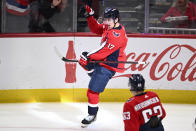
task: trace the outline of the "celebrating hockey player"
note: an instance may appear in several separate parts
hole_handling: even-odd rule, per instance
[[[114,8],[106,8],[104,12],[104,17],[103,24],[99,24],[95,19],[93,16],[94,12],[88,5],[85,5],[85,9],[87,13],[87,17],[88,25],[91,31],[92,32],[97,34],[102,35],[101,46],[97,49],[91,52],[83,52],[79,61],[79,64],[86,70],[90,71],[94,71],[90,74],[91,78],[88,88],[87,94],[88,100],[88,116],[83,119],[81,123],[82,123],[82,127],[85,127],[92,123],[92,122],[96,120],[97,112],[98,112],[99,94],[104,91],[105,88],[109,80],[114,76],[116,72],[123,72],[124,70],[124,64],[120,63],[105,63],[93,64],[89,62],[92,61],[96,61],[100,60],[105,61],[126,61],[126,56],[124,51],[126,47],[127,43],[127,39],[125,30],[123,26],[119,23],[120,20],[119,13],[118,9]],[[91,44],[100,44],[98,43],[88,43]]]
[[[129,82],[128,84],[130,88],[130,90],[133,95],[134,96],[129,99],[128,99],[126,103],[124,104],[123,113],[124,125],[125,131],[164,131],[163,125],[162,125],[161,121],[166,115],[165,111],[163,107],[157,94],[153,92],[147,91],[148,92],[144,92],[145,85],[145,81],[142,75],[140,74],[134,74],[129,78]]]

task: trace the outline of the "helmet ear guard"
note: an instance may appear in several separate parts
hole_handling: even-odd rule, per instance
[[[145,81],[142,75],[140,74],[133,74],[129,79],[129,80],[128,86],[130,87],[130,91],[144,91],[145,85]]]

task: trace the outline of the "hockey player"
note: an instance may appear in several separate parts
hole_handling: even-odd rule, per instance
[[[109,80],[114,76],[116,72],[123,72],[124,66],[124,64],[120,63],[105,63],[93,64],[88,61],[92,61],[100,60],[105,61],[124,61],[126,60],[126,56],[124,50],[125,49],[127,44],[127,40],[126,33],[124,28],[119,22],[120,19],[118,10],[114,8],[106,8],[104,12],[104,17],[103,24],[99,24],[95,19],[93,16],[94,12],[88,5],[85,5],[85,9],[87,13],[87,17],[88,25],[91,31],[92,32],[97,34],[102,35],[101,46],[97,49],[91,52],[83,52],[80,59],[79,63],[84,69],[89,71],[89,70],[93,69],[94,70],[91,74],[91,79],[89,84],[87,93],[88,101],[88,116],[83,119],[81,123],[82,123],[82,127],[85,127],[92,123],[92,122],[96,120],[97,112],[98,112],[99,94],[104,91],[105,88]]]
[[[133,95],[134,96],[129,99],[128,99],[124,105],[123,112],[124,127],[125,131],[164,131],[163,125],[162,125],[161,121],[166,115],[165,111],[163,107],[157,94],[153,92],[150,91],[144,92],[145,85],[145,81],[142,75],[140,74],[134,74],[129,78],[129,82],[128,84],[130,88],[130,90]]]

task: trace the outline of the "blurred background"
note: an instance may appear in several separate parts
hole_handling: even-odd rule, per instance
[[[95,17],[101,23],[103,12],[106,7],[114,7],[119,9],[121,18],[119,22],[125,26],[127,33],[133,33],[174,34],[196,34],[196,0],[119,0],[88,0],[90,6],[94,9],[95,13]],[[81,10],[83,5],[82,0],[1,0],[0,7],[1,5],[0,16],[1,14],[0,21],[1,26],[0,31],[2,33],[20,33],[55,32],[89,32],[89,30],[86,19],[83,14]]]

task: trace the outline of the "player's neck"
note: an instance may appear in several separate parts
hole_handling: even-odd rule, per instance
[[[116,23],[114,27],[115,28],[119,27],[120,25],[120,23]]]
[[[137,96],[142,95],[146,92],[142,91],[132,91],[133,96]]]

